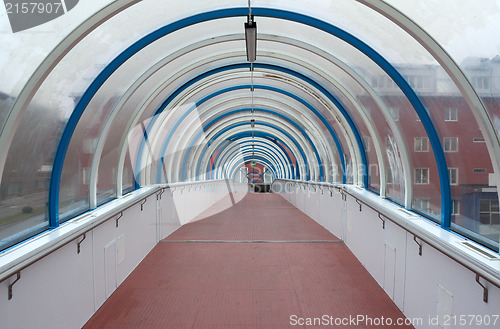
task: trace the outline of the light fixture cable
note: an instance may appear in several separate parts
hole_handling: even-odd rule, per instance
[[[253,63],[249,64],[251,65],[251,118],[252,138],[252,161],[254,161],[254,129],[255,125],[254,112],[254,76]]]
[[[252,162],[256,161],[255,160],[254,151],[254,136],[255,138],[254,131],[255,122],[254,117],[254,73],[253,62],[250,63],[251,79],[251,118],[252,138]],[[253,21],[252,17],[251,0],[248,0],[249,13],[248,17],[248,21],[251,22]]]
[[[247,54],[247,59],[250,63],[251,83],[251,121],[250,119],[251,127],[252,149],[252,166],[255,162],[255,134],[254,127],[255,129],[254,108],[254,70],[253,63],[256,58],[257,29],[256,23],[255,23],[252,15],[251,0],[248,0],[248,6],[249,12],[247,22],[244,24],[245,28],[245,38]]]
[[[248,0],[249,13],[248,17],[250,21],[251,19],[252,14],[251,9],[251,0]]]

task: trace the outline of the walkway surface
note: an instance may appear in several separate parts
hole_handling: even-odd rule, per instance
[[[270,194],[248,194],[244,199],[234,206],[208,217],[201,216],[196,220],[182,227],[157,245],[88,322],[84,328],[174,328],[227,329],[334,328],[375,328],[363,321],[353,322],[359,315],[374,320],[391,318],[395,324],[398,318],[404,318],[403,314],[342,242],[278,195]],[[299,325],[302,320],[314,322],[315,317],[317,325]],[[209,213],[224,208],[224,204],[217,204]],[[389,328],[414,328],[394,325]],[[335,325],[335,321],[343,321],[345,325]]]

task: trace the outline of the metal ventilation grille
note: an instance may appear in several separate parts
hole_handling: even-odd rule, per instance
[[[500,260],[500,255],[492,253],[491,253],[480,248],[474,244],[468,241],[463,241],[465,242],[461,242],[461,244],[485,257],[489,260]]]

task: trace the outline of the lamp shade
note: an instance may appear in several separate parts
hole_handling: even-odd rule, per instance
[[[253,16],[251,16],[248,21],[244,24],[245,28],[246,50],[247,56],[247,60],[251,63],[253,63],[256,59],[257,36],[257,27],[256,23],[253,19]]]

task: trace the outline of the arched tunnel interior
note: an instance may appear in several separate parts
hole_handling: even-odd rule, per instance
[[[500,179],[500,44],[495,37],[500,28],[500,1],[492,0],[481,2],[377,0],[293,1],[269,0],[166,1],[152,0],[86,1],[69,0],[32,6],[6,1],[0,13],[0,66],[0,312],[10,328],[27,328],[20,312],[30,312],[38,304],[52,305],[83,310],[62,321],[42,308],[32,313],[48,328],[82,327],[155,246],[188,225],[218,213],[238,217],[238,203],[254,200],[249,209],[265,209],[277,219],[290,207],[297,208],[347,247],[406,317],[426,319],[414,328],[434,328],[428,320],[438,315],[441,328],[449,328],[442,319],[473,315],[476,327],[493,324],[500,304],[500,212],[497,183]],[[82,302],[71,302],[76,294],[84,294]],[[60,279],[64,288],[53,294]],[[282,206],[266,209],[272,202]]]

